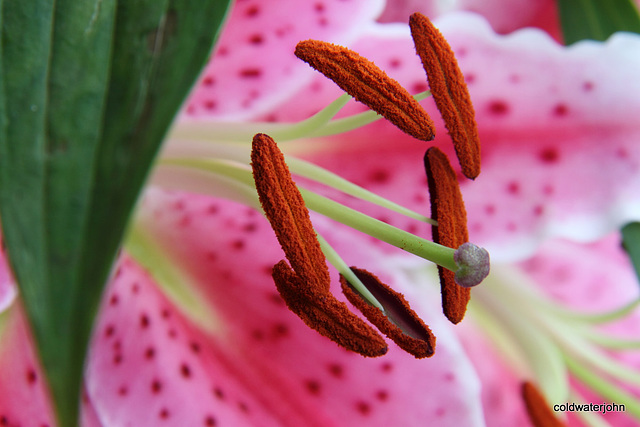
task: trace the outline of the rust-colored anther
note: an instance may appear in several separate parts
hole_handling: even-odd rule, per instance
[[[344,47],[325,42],[314,40],[307,40],[298,43],[294,54],[312,67],[336,83],[340,88],[384,117],[406,133],[420,140],[429,141],[435,138],[435,127],[432,120],[416,100],[396,81],[390,77],[373,63],[355,52]]]
[[[275,265],[272,273],[277,289],[289,308],[310,327],[347,349],[371,357],[380,356],[386,353],[387,345],[383,338],[369,325],[348,310],[347,305],[339,301],[330,292],[330,277],[325,258],[312,225],[303,199],[292,178],[283,156],[272,138],[264,134],[256,134],[253,140],[251,157],[254,178],[261,205],[276,234],[291,267],[283,260]]]
[[[523,382],[521,390],[521,394],[526,406],[527,412],[532,423],[536,427],[563,427],[564,425],[554,414],[541,392],[530,382]]]
[[[308,284],[304,283],[287,264],[284,259],[274,266],[272,275],[277,288],[289,309],[301,318],[307,325],[333,341],[347,349],[368,357],[376,357],[384,355],[388,348],[383,338],[370,326],[349,310],[346,304],[336,299],[331,293],[317,294],[313,291],[309,292]]]
[[[430,90],[451,137],[464,175],[470,179],[474,179],[480,174],[480,143],[474,115],[474,110],[464,78],[453,52],[447,42],[438,29],[434,27],[428,18],[419,13],[413,13],[410,18],[410,27],[416,50],[420,57],[428,79]]]
[[[311,286],[320,289],[324,292],[329,292],[330,277],[324,256],[309,217],[309,214],[303,199],[293,180],[283,155],[272,138],[265,134],[256,134],[253,139],[251,158],[254,178],[260,202],[286,256],[297,275]]]
[[[425,153],[424,162],[429,188],[432,218],[436,220],[438,225],[432,227],[433,241],[442,245],[456,249],[468,240],[466,211],[455,173],[446,155],[436,147],[432,147]],[[440,266],[438,268],[440,277],[443,309],[445,315],[452,323],[457,324],[463,319],[470,296],[470,289],[458,285],[455,281],[455,273]]]
[[[340,279],[343,292],[351,303],[361,311],[369,321],[388,337],[394,341],[399,347],[418,358],[430,357],[434,354],[436,339],[430,329],[410,307],[403,295],[395,291],[368,271],[352,267],[351,269],[384,308],[385,312],[367,302],[351,285],[343,275]]]

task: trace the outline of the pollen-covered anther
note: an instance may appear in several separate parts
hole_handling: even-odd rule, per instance
[[[432,227],[432,237],[435,242],[447,247],[456,249],[468,241],[466,211],[455,173],[446,155],[436,147],[432,147],[425,153],[424,162],[429,188],[432,218],[436,220],[438,225]],[[454,272],[439,266],[443,311],[445,315],[452,323],[457,324],[463,319],[470,296],[470,289],[459,285],[456,281]],[[466,271],[463,276],[468,275]]]
[[[288,307],[310,327],[347,349],[370,357],[381,356],[387,352],[387,343],[371,326],[349,311],[345,303],[338,301],[330,291],[330,277],[325,258],[312,225],[303,199],[291,176],[283,155],[272,138],[264,134],[256,134],[253,139],[251,156],[254,180],[261,204],[291,266],[283,260],[274,266],[272,275],[277,288]]]
[[[489,254],[487,250],[469,242],[460,245],[454,253],[454,260],[459,268],[455,273],[455,282],[459,285],[466,288],[473,287],[479,284],[488,276],[490,269],[490,265]]]
[[[451,137],[464,175],[470,179],[474,179],[480,174],[480,144],[473,105],[462,73],[452,50],[444,37],[433,25],[428,18],[418,12],[410,16],[410,27],[416,50],[421,60],[426,73],[431,93],[440,112]]]
[[[367,302],[349,282],[344,276],[340,278],[342,289],[348,300],[364,314],[366,318],[388,337],[394,341],[399,347],[418,358],[423,358],[433,356],[435,349],[436,339],[430,329],[410,307],[403,295],[395,291],[368,271],[352,267],[351,269],[364,285],[384,308],[384,312]]]
[[[530,421],[536,427],[564,427],[565,424],[563,423],[555,416],[543,395],[533,383],[527,381],[522,384],[521,390],[521,394],[525,404]]]
[[[295,50],[296,56],[306,62],[312,67],[336,83],[340,88],[384,117],[404,132],[420,140],[429,141],[435,138],[435,127],[432,120],[418,102],[395,80],[391,78],[372,62],[347,48],[322,41],[312,40],[307,40],[298,43]]]

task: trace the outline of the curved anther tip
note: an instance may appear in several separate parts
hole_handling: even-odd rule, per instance
[[[454,260],[459,268],[455,273],[455,282],[459,285],[466,288],[473,287],[481,283],[488,275],[490,271],[490,258],[487,250],[469,242],[461,245],[454,253]]]

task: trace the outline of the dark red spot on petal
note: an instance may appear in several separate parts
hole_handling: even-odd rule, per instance
[[[156,379],[152,381],[151,385],[151,389],[152,393],[157,394],[161,392],[162,388],[162,382],[159,380]]]
[[[217,108],[217,103],[213,100],[206,100],[204,103],[204,105],[205,109],[211,111]]]
[[[144,329],[148,328],[150,324],[150,321],[149,316],[143,313],[140,317],[140,327]]]
[[[131,292],[134,294],[138,294],[140,289],[140,287],[138,283],[133,283],[131,287]]]
[[[170,417],[170,413],[167,408],[163,408],[159,413],[159,418],[164,420],[169,418]]]
[[[388,391],[384,390],[378,390],[375,395],[378,400],[382,402],[387,401],[389,397],[389,395]]]
[[[216,398],[220,400],[224,400],[225,398],[225,394],[223,390],[218,387],[217,387],[213,389],[213,394]]]
[[[594,88],[594,83],[590,81],[585,81],[582,86],[582,87],[585,92],[589,92],[593,90]]]
[[[262,70],[258,68],[246,68],[239,71],[239,76],[242,78],[259,78],[262,74]]]
[[[510,194],[514,195],[518,195],[520,192],[520,185],[518,182],[512,181],[507,184],[507,192]]]
[[[115,354],[113,358],[113,364],[116,365],[120,365],[122,362],[123,358],[122,354]]]
[[[204,425],[208,427],[216,426],[216,419],[212,416],[210,415],[206,417],[204,421]]]
[[[558,117],[562,117],[567,115],[569,110],[566,104],[560,103],[553,108],[553,115],[557,116]]]
[[[474,83],[476,79],[476,78],[475,74],[471,73],[467,73],[464,75],[465,83],[470,84]]]
[[[344,374],[344,370],[342,366],[338,364],[333,363],[328,366],[329,373],[334,377],[337,378],[342,378]]]
[[[215,83],[215,78],[212,76],[206,76],[203,80],[202,82],[204,86],[213,86]]]
[[[234,241],[233,240],[231,247],[235,250],[241,250],[245,247],[245,243],[244,240],[239,239]]]
[[[428,88],[427,84],[423,82],[416,82],[411,86],[412,92],[413,93],[420,93],[426,91]]]
[[[534,216],[539,217],[544,213],[544,206],[540,205],[536,205],[535,207],[534,205],[533,212]]]
[[[145,359],[150,360],[152,360],[155,356],[155,349],[152,347],[148,347],[145,351],[144,355]]]
[[[105,337],[109,338],[113,336],[115,332],[115,326],[113,325],[108,325],[105,329],[105,333],[104,331]]]
[[[401,59],[397,58],[392,58],[391,60],[390,58],[389,64],[390,68],[399,68],[402,64],[402,63]]]
[[[321,390],[321,386],[320,384],[317,380],[309,379],[311,380],[306,380],[304,384],[306,389],[310,394],[315,395],[319,395]]]
[[[369,174],[369,180],[375,183],[379,184],[383,184],[388,183],[390,179],[390,175],[389,171],[382,169],[378,169],[373,171]]]
[[[128,395],[128,389],[127,387],[123,385],[124,386],[119,387],[118,391],[118,395],[122,397]]]
[[[322,3],[318,3],[320,2],[316,3],[315,2],[314,8],[316,12],[324,12],[325,8],[325,5]]]
[[[250,5],[245,11],[245,16],[249,17],[253,17],[257,16],[260,12],[260,8],[256,5]]]
[[[364,416],[368,416],[371,412],[371,407],[367,402],[363,401],[360,401],[356,402],[356,409],[360,414]]]
[[[548,147],[546,148],[545,148],[539,152],[539,159],[545,163],[556,163],[559,159],[559,153],[556,147]]]
[[[257,45],[259,45],[263,43],[264,41],[264,37],[260,34],[254,34],[250,36],[248,40],[250,44]]]
[[[191,378],[192,374],[191,372],[191,368],[185,363],[183,363],[180,367],[180,372],[183,378]]]
[[[26,376],[27,382],[30,385],[35,385],[37,381],[37,374],[35,370],[33,369],[29,369],[27,372]]]
[[[113,294],[110,299],[109,302],[109,303],[111,306],[115,306],[117,305],[119,301],[119,297],[117,294]]]
[[[495,101],[491,101],[488,105],[488,109],[489,113],[497,116],[501,116],[505,115],[509,113],[509,106],[505,101],[501,100],[493,100]]]
[[[191,351],[196,354],[199,354],[201,351],[201,347],[199,343],[195,342],[191,342],[189,346],[190,346]]]
[[[388,373],[392,371],[393,369],[393,365],[389,362],[384,362],[381,366],[382,373],[383,372]]]
[[[242,402],[238,402],[238,408],[239,408],[241,412],[245,413],[249,413],[249,409],[248,405],[244,402],[240,401]]]
[[[489,216],[495,214],[496,209],[494,205],[486,205],[485,208],[485,213]]]

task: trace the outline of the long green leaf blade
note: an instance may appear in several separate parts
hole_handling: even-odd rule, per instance
[[[624,31],[640,33],[640,16],[633,0],[558,0],[558,7],[565,44],[569,45],[581,40],[588,39],[604,41],[615,32]]]
[[[70,0],[18,2],[7,0],[1,3],[0,70],[0,216],[11,265],[20,287],[21,295],[48,379],[60,426],[76,426],[84,358],[99,300],[123,235],[127,222],[161,141],[176,112],[208,56],[214,38],[226,12],[228,1],[209,0],[196,5],[183,1],[125,0]]]

